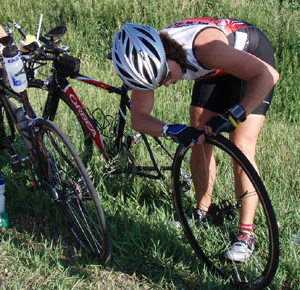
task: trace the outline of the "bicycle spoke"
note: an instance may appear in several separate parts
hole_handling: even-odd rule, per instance
[[[90,248],[95,252],[100,252],[104,249],[102,248],[101,244],[103,240],[101,236],[101,230],[99,226],[94,222],[94,220],[84,204],[80,202],[77,198],[72,198],[74,199],[69,199],[66,201],[67,207],[68,205],[69,210],[81,231],[85,237],[86,241],[87,241]],[[99,241],[97,240],[95,236],[99,237],[102,239]],[[95,234],[92,232],[95,231]]]

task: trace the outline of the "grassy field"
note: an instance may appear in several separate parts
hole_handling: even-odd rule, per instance
[[[31,34],[36,33],[40,12],[44,15],[42,34],[59,25],[67,25],[68,31],[62,42],[70,47],[73,55],[82,58],[81,72],[115,85],[121,84],[105,54],[110,51],[114,34],[127,21],[151,25],[160,29],[177,20],[194,16],[231,17],[247,21],[256,25],[268,36],[274,47],[277,65],[281,78],[276,88],[275,96],[257,145],[257,161],[261,174],[274,206],[279,225],[281,254],[278,272],[270,289],[278,290],[299,289],[300,281],[300,246],[293,242],[293,237],[300,232],[300,168],[299,164],[300,142],[300,69],[299,49],[300,45],[300,5],[298,0],[221,0],[217,1],[209,0],[143,0],[101,0],[46,0],[42,1],[24,0],[2,0],[0,23],[8,23],[8,18],[17,21]],[[26,186],[28,179],[25,172],[13,174],[7,164],[8,158],[1,153],[0,164],[6,175],[6,205],[10,220],[10,228],[0,230],[0,289],[102,289],[222,289],[222,282],[207,272],[203,266],[192,263],[192,253],[186,241],[178,241],[177,236],[168,225],[173,212],[169,181],[153,181],[135,177],[121,176],[112,179],[101,176],[96,157],[92,174],[106,212],[113,245],[111,262],[105,267],[73,246],[72,239],[60,223],[46,196],[38,192],[32,193]],[[170,122],[187,123],[192,82],[184,81],[178,85],[157,90],[156,104],[153,113],[157,117]],[[78,87],[82,90],[85,103],[90,109],[110,103],[106,94]],[[164,155],[158,155],[159,162],[164,165],[167,161]],[[173,101],[175,95],[179,102]]]

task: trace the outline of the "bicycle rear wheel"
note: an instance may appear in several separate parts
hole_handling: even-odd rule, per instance
[[[261,179],[252,165],[240,150],[228,140],[219,134],[216,138],[206,137],[205,145],[197,145],[202,147],[204,154],[204,146],[214,145],[214,153],[216,162],[216,175],[215,180],[207,179],[206,175],[210,174],[208,164],[203,164],[206,174],[201,174],[199,170],[193,167],[193,182],[199,182],[209,193],[211,201],[206,220],[198,221],[189,218],[189,213],[196,205],[194,185],[188,180],[192,176],[190,163],[191,149],[187,149],[180,145],[175,155],[172,172],[172,182],[175,207],[183,230],[196,255],[204,262],[207,268],[227,282],[244,289],[263,289],[270,284],[277,270],[279,257],[279,249],[278,230],[275,216],[272,205]],[[229,250],[233,240],[237,234],[239,218],[239,207],[243,207],[244,200],[255,195],[260,199],[255,214],[255,237],[256,247],[250,258],[242,262],[235,262],[225,258],[225,252]],[[254,188],[255,192],[244,192],[237,201],[235,194],[234,177],[232,160],[237,163],[247,176]],[[185,190],[187,181],[192,186],[190,190]]]
[[[52,199],[58,207],[63,218],[71,232],[84,250],[93,255],[97,255],[101,262],[105,263],[109,260],[111,248],[109,235],[104,213],[97,193],[87,172],[80,158],[69,141],[59,128],[49,120],[39,119],[34,123],[35,135],[37,142],[37,147],[44,161],[41,161],[46,182],[46,185],[50,188],[52,195]]]

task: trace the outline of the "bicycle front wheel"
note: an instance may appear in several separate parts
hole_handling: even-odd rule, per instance
[[[54,90],[43,90],[34,82],[30,82],[30,96],[36,97],[31,101],[36,103],[36,107],[41,109],[37,111],[37,115],[49,120],[55,122],[59,127],[68,137],[74,147],[78,153],[85,166],[87,166],[92,157],[93,153],[93,141],[88,131],[84,125],[84,123],[71,105],[66,96],[64,92],[58,88]]]
[[[267,192],[257,172],[242,152],[232,143],[219,134],[217,137],[206,137],[205,143],[201,147],[204,162],[196,168],[190,160],[192,150],[179,146],[175,155],[172,172],[172,181],[174,202],[180,223],[188,240],[197,256],[203,261],[207,268],[225,281],[244,289],[263,289],[270,284],[277,270],[279,257],[279,250],[278,229],[272,205]],[[247,199],[258,198],[258,203],[255,213],[254,225],[255,249],[250,257],[241,262],[234,259],[229,259],[225,253],[229,251],[233,241],[237,235],[239,218]],[[206,205],[208,210],[207,216],[200,221],[190,213],[196,206],[195,189],[195,184],[197,185],[198,199],[202,200],[199,196],[199,192],[204,192],[210,201],[210,205]],[[247,176],[250,182],[250,187],[254,191],[241,193],[236,197],[233,163],[238,164],[238,168]],[[210,168],[208,164],[210,159],[205,155],[208,146],[214,146],[215,166],[215,175]]]
[[[43,119],[38,119],[34,125],[34,132],[37,142],[38,153],[42,158],[41,165],[43,169],[45,182],[51,191],[52,199],[58,207],[63,218],[71,232],[84,250],[93,255],[97,255],[102,263],[106,263],[110,257],[110,239],[104,213],[97,193],[87,172],[80,158],[67,138],[57,126],[53,122]]]

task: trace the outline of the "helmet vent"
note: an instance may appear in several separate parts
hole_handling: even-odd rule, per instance
[[[132,51],[133,63],[134,66],[137,71],[139,71],[138,66],[138,57],[136,49],[133,47]]]
[[[151,59],[153,58],[149,58],[153,73],[155,77],[156,78],[158,74],[157,68],[153,60]]]
[[[121,34],[122,42],[123,43],[124,43],[126,35],[126,34],[123,30]]]
[[[140,38],[140,39],[145,46],[152,52],[159,61],[161,61],[161,59],[157,51],[146,39],[142,38]]]
[[[145,78],[146,78],[149,83],[151,83],[151,79],[148,72],[147,71],[145,67],[143,67],[143,74]]]
[[[130,45],[129,41],[127,41],[125,49],[126,55],[129,56],[130,55],[129,51],[130,53]]]
[[[148,32],[144,29],[136,28],[134,28],[143,34],[147,36],[153,40],[151,41],[155,41],[154,37]]]
[[[118,63],[121,63],[121,61],[118,54],[116,53],[115,52],[115,56],[116,58]]]
[[[131,86],[137,88],[135,89],[147,90],[147,87],[144,86],[138,83],[131,81],[127,80],[128,82]]]
[[[117,64],[118,69],[122,74],[123,75],[127,78],[131,78],[130,79],[132,78],[130,74],[129,74],[118,65]]]

